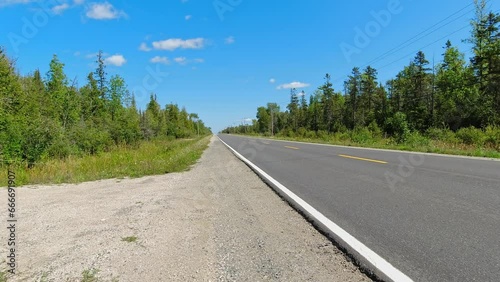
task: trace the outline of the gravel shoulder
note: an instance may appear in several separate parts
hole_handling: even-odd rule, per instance
[[[8,281],[82,281],[82,271],[96,269],[99,281],[372,281],[363,274],[327,239],[260,180],[250,169],[230,153],[217,138],[213,136],[209,147],[198,162],[190,171],[135,179],[115,179],[68,185],[22,187],[17,190],[18,219],[17,228],[17,274]],[[1,253],[6,255],[8,230],[3,230],[0,235]],[[1,189],[0,207],[7,207],[7,191]],[[127,237],[137,237],[133,242],[123,241]],[[0,216],[6,225],[6,211]],[[5,271],[5,261],[0,268]]]

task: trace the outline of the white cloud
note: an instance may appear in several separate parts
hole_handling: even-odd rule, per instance
[[[186,19],[187,21],[191,19],[192,17],[192,15],[186,15],[185,17],[185,21]]]
[[[268,81],[273,84],[277,81],[273,78],[272,78]]]
[[[108,64],[120,67],[120,66],[124,65],[127,61],[126,60],[122,55],[116,54],[117,55],[113,55],[105,59],[104,63]]]
[[[76,51],[75,53],[74,51],[74,56],[80,56],[81,54],[81,52],[80,51]]]
[[[97,52],[95,53],[90,53],[84,56],[88,59],[95,58],[96,58],[98,54]],[[106,56],[106,54],[103,54],[103,56]]]
[[[279,85],[277,88],[278,90],[285,89],[290,89],[294,88],[297,89],[304,88],[310,86],[310,84],[299,82],[291,82],[291,83]]]
[[[149,61],[153,63],[170,64],[169,58],[165,57],[156,56],[154,57]]]
[[[79,5],[83,4],[85,0],[75,0],[73,1],[75,5]]]
[[[10,6],[11,5],[21,4],[25,4],[36,1],[34,0],[0,0],[0,7]]]
[[[174,58],[174,61],[182,65],[186,64],[187,63],[187,59],[184,57],[176,57],[178,58]]]
[[[71,7],[70,6],[70,5],[66,3],[65,3],[55,6],[51,9],[54,14],[61,14],[66,10]]]
[[[176,38],[171,38],[173,39],[169,39],[161,41],[157,41],[152,43],[153,47],[158,50],[167,50],[171,51],[175,50],[179,48],[186,49],[199,49],[203,48],[205,43],[205,39],[203,38],[199,38],[189,39],[185,40]]]
[[[225,38],[225,44],[231,44],[235,43],[235,38],[232,36]]]
[[[115,9],[112,4],[108,3],[109,2],[106,2],[102,3],[91,3],[88,8],[86,14],[87,17],[92,19],[101,20],[108,20],[115,19],[128,16],[125,13],[125,12]]]
[[[139,45],[139,50],[143,51],[148,52],[152,50],[150,47],[148,47],[146,43],[141,43],[140,47]]]
[[[185,65],[193,63],[197,64],[198,63],[204,63],[204,59],[201,58],[189,59],[185,57],[177,57],[173,59],[175,62],[181,65]]]

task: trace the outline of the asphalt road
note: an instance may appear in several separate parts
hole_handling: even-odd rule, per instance
[[[228,135],[218,135],[222,140],[367,246],[415,281],[500,281],[500,161],[366,149],[267,140]]]

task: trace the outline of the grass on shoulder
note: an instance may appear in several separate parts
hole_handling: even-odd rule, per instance
[[[135,242],[137,241],[138,237],[134,236],[128,236],[130,237],[126,237],[122,238],[122,241],[130,243]]]
[[[367,140],[363,142],[357,142],[346,136],[337,136],[335,133],[322,138],[290,137],[278,136],[268,137],[261,136],[259,137],[288,141],[306,142],[313,143],[335,145],[370,148],[420,152],[441,154],[456,155],[491,158],[500,158],[500,150],[483,146],[470,145],[457,142],[447,142],[438,140],[434,140],[421,136],[416,136],[403,143],[397,144],[392,138],[376,138]]]
[[[11,166],[10,169],[16,173],[16,186],[31,184],[48,184],[77,183],[105,179],[130,177],[134,178],[143,176],[185,171],[199,159],[209,143],[211,136],[206,136],[201,138],[191,139],[163,140],[144,141],[137,148],[123,147],[117,147],[110,151],[95,155],[80,157],[71,156],[63,160],[52,160],[39,164],[32,168],[23,165]],[[0,173],[2,179],[7,179],[7,167],[2,167]],[[7,186],[3,180],[0,186]]]

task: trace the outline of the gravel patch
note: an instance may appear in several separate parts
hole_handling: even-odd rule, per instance
[[[29,186],[18,189],[17,198],[18,211],[17,236],[17,274],[8,281],[81,281],[83,271],[96,270],[99,281],[372,281],[362,273],[327,239],[260,180],[249,168],[231,154],[217,138],[213,136],[209,147],[198,162],[190,171],[135,179],[116,179],[57,186]],[[0,233],[1,252],[6,255],[8,229]],[[7,208],[7,191],[3,188],[0,205]],[[6,269],[4,261],[0,268]],[[5,213],[1,217],[6,221]]]

